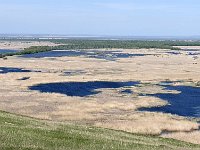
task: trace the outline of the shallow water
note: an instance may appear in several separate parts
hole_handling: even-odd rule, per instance
[[[90,82],[74,82],[54,83],[40,84],[33,86],[29,87],[30,90],[36,90],[41,92],[50,93],[55,93],[64,94],[68,96],[76,96],[83,97],[92,95],[100,93],[100,91],[96,91],[97,89],[108,88],[119,88],[129,86],[133,86],[139,83],[137,82],[118,82],[100,81],[92,81]]]
[[[133,91],[130,89],[124,89],[126,90],[122,90],[121,93],[124,94],[133,94]]]
[[[172,82],[170,81],[168,82],[162,82],[158,85],[165,87],[165,90],[172,91],[178,91],[178,95],[177,93],[163,93],[149,94],[145,94],[145,96],[150,96],[157,97],[166,101],[168,101],[169,105],[158,107],[146,108],[142,108],[138,110],[143,111],[159,112],[175,114],[177,115],[189,117],[200,117],[200,87],[182,86],[173,86]],[[30,90],[36,90],[41,92],[50,93],[55,93],[64,94],[68,96],[74,96],[83,97],[97,94],[101,92],[97,89],[108,88],[118,88],[136,86],[140,84],[139,82],[119,82],[97,81],[91,82],[93,81],[89,82],[74,82],[54,83],[40,84],[33,86],[29,87]],[[121,91],[122,94],[133,94],[133,91],[129,89],[126,89]],[[140,96],[144,96],[141,93]]]
[[[13,73],[27,72],[33,72],[31,70],[27,70],[22,68],[18,68],[4,67],[0,67],[0,74],[12,73],[15,72]]]
[[[10,50],[4,49],[0,49],[0,54],[13,53],[19,51],[17,50]]]
[[[67,70],[66,72],[65,70],[63,76],[74,76],[84,74],[87,72],[83,70]]]
[[[181,54],[181,52],[177,52],[171,51],[172,52],[167,52],[168,54],[179,55]]]
[[[66,56],[71,57],[82,56],[86,57],[91,58],[103,59],[113,61],[117,59],[118,58],[126,58],[140,56],[145,56],[145,54],[136,54],[122,53],[119,51],[101,51],[93,50],[89,51],[79,50],[54,50],[52,51],[44,52],[32,54],[23,55],[22,57],[29,58],[36,58],[53,57],[61,57]]]
[[[195,56],[200,55],[200,52],[188,52],[188,55],[191,55]]]
[[[179,86],[167,85],[165,86],[164,86],[166,90],[175,90],[181,93],[178,94],[168,93],[147,94],[149,95],[147,96],[152,96],[160,98],[164,100],[168,101],[169,105],[164,106],[160,107],[144,108],[138,109],[142,111],[161,112],[175,114],[177,115],[189,117],[200,117],[200,87],[183,86]]]

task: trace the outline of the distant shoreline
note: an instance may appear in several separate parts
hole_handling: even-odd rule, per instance
[[[63,35],[39,34],[0,34],[0,40],[8,40],[13,39],[24,40],[28,39],[31,40],[37,39],[42,40],[59,39],[83,39],[106,40],[185,40],[189,41],[190,40],[198,40],[196,41],[200,40],[200,36],[121,36],[115,35],[117,36],[107,35]]]

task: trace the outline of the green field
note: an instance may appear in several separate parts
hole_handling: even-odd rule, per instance
[[[150,149],[154,150],[161,149],[159,150],[168,149],[200,149],[200,146],[179,141],[176,140],[160,138],[155,136],[150,136],[138,135],[124,132],[92,127],[81,126],[69,124],[65,124],[49,122],[18,116],[10,114],[4,112],[0,112],[0,150],[29,150],[27,149],[35,150],[84,150],[90,149],[91,150],[107,150],[112,149],[116,150],[139,149],[143,150]]]

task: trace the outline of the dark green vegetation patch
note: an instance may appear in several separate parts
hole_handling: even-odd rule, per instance
[[[172,46],[200,46],[200,41],[148,41],[128,40],[72,40],[68,39],[68,40],[61,39],[59,40],[33,40],[36,41],[49,41],[57,44],[61,44],[58,46],[33,46],[29,48],[25,48],[24,51],[22,51],[14,53],[0,54],[0,57],[10,56],[17,55],[31,54],[36,53],[49,51],[54,50],[63,50],[82,49],[95,49],[108,48],[129,49],[133,49],[148,48],[146,49],[153,48],[166,49],[177,50],[181,50],[178,48]],[[19,42],[22,41],[24,40],[19,40]]]

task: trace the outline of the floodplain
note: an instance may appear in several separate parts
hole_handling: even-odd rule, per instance
[[[4,59],[0,59],[0,110],[16,114],[50,121],[94,126],[140,134],[149,135],[154,135],[167,138],[172,138],[197,144],[200,144],[200,123],[200,75],[200,49],[194,48],[184,47],[179,50],[152,48],[127,49],[117,48],[82,49],[60,50],[54,50],[46,52],[16,56],[9,56]]]

